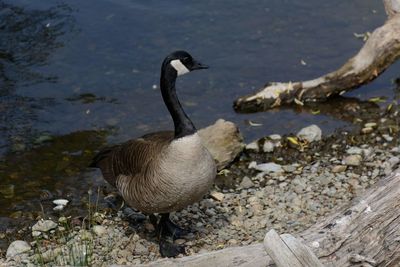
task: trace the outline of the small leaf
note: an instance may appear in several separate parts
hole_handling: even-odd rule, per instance
[[[314,115],[320,114],[320,110],[311,110],[311,113]]]
[[[386,102],[386,99],[383,97],[372,97],[374,98],[371,98],[367,101],[371,102],[376,103],[381,103]]]
[[[287,140],[291,143],[295,145],[299,145],[299,143],[296,137],[287,137]]]

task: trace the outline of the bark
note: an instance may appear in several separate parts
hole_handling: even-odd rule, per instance
[[[270,83],[255,94],[239,97],[234,103],[235,110],[242,112],[252,112],[265,110],[287,104],[296,104],[303,105],[308,102],[318,102],[327,100],[330,96],[340,95],[350,90],[358,87],[373,80],[377,77],[400,57],[400,0],[383,0],[388,18],[384,25],[376,29],[370,36],[364,45],[358,53],[337,70],[312,80],[306,81],[279,83]]]
[[[341,209],[305,231],[295,236],[306,244],[325,266],[399,266],[400,262],[400,168],[392,174],[383,179],[363,194],[360,198],[353,200],[351,204]],[[241,247],[229,248],[209,253],[174,259],[165,259],[141,266],[145,267],[188,266],[206,267],[215,266],[239,266],[244,267],[275,266],[272,260],[265,251],[262,243]]]

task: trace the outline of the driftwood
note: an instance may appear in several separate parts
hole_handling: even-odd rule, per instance
[[[337,70],[315,79],[307,81],[280,83],[270,83],[255,94],[239,97],[234,103],[235,110],[242,112],[251,112],[260,111],[280,106],[286,104],[294,104],[303,105],[308,102],[317,102],[324,101],[331,96],[340,95],[350,90],[358,87],[373,80],[400,57],[400,0],[383,0],[388,19],[383,26],[375,29],[359,52],[353,57],[348,60],[342,67]]]
[[[400,168],[392,174],[384,178],[363,194],[360,198],[353,200],[351,204],[341,209],[312,227],[295,236],[308,246],[325,266],[400,266]],[[188,266],[204,267],[219,266],[263,267],[268,266],[275,266],[272,260],[264,249],[264,245],[262,243],[246,246],[229,248],[218,251],[174,259],[165,259],[141,266],[145,267]]]

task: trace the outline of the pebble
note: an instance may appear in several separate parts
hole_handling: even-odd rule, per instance
[[[266,163],[258,164],[255,166],[253,164],[253,168],[257,170],[262,172],[273,173],[280,173],[284,172],[284,171],[281,165],[271,162],[270,163]]]
[[[355,155],[362,155],[363,151],[364,150],[358,147],[352,147],[346,150],[347,155],[348,154]]]
[[[320,141],[322,137],[322,132],[320,128],[316,125],[311,125],[302,129],[297,133],[297,137],[303,140],[307,140],[309,143],[317,141]]]
[[[12,258],[20,254],[27,252],[31,250],[31,246],[25,241],[19,240],[15,240],[17,241],[13,241],[9,246],[6,253],[6,257],[8,258]]]
[[[336,165],[332,167],[332,172],[334,173],[338,173],[346,171],[347,167],[348,166],[342,165]]]
[[[100,225],[94,225],[92,228],[93,233],[97,235],[98,236],[103,236],[107,233],[107,229],[104,226]]]
[[[32,231],[48,232],[49,231],[56,228],[58,224],[50,220],[41,220],[36,223],[36,224],[32,226]]]
[[[259,146],[257,141],[253,141],[255,142],[252,142],[246,145],[246,150],[249,150],[257,152],[259,151]]]
[[[359,166],[361,163],[362,157],[359,155],[350,155],[346,157],[343,160],[343,164],[347,165],[348,166]]]
[[[55,199],[57,200],[53,200],[53,204],[58,205],[66,206],[69,202],[69,200],[63,199]]]
[[[245,176],[240,184],[240,187],[245,188],[245,189],[253,187],[254,185],[253,181],[249,178],[250,177]]]
[[[220,192],[214,191],[213,190],[210,194],[211,197],[216,200],[221,202],[224,198],[224,194]]]
[[[369,127],[366,127],[361,129],[361,133],[366,134],[372,133],[373,132],[373,128]]]
[[[274,151],[274,147],[275,147],[273,143],[269,141],[265,141],[264,145],[263,146],[263,150],[265,153],[269,153]]]

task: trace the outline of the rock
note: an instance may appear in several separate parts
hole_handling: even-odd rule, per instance
[[[254,141],[250,143],[245,146],[246,150],[251,150],[257,152],[259,152],[259,146],[257,141]]]
[[[320,128],[316,125],[312,125],[302,129],[297,133],[297,137],[303,140],[307,140],[309,142],[320,141],[322,137],[322,132]]]
[[[251,167],[259,171],[270,173],[280,173],[284,172],[284,171],[281,165],[272,162],[270,163],[265,163],[259,164],[254,166],[253,164]],[[250,164],[251,165],[250,163],[249,168],[250,168]]]
[[[39,231],[32,231],[32,237],[37,237],[41,235],[41,232]]]
[[[377,123],[373,122],[368,122],[370,123],[365,123],[364,126],[366,128],[373,128],[377,127]]]
[[[254,184],[250,178],[246,176],[245,176],[240,184],[240,187],[245,188],[245,189],[250,188],[254,186]]]
[[[350,148],[346,150],[347,155],[348,154],[355,155],[362,155],[363,151],[361,148],[357,147],[350,147]]]
[[[275,147],[273,143],[270,141],[265,141],[264,145],[263,146],[263,150],[265,153],[269,153],[274,151],[274,147]]]
[[[283,138],[278,134],[271,134],[273,135],[269,135],[269,137],[274,143],[281,140]]]
[[[63,205],[58,205],[54,207],[53,210],[55,211],[59,211],[63,210],[65,206]]]
[[[147,248],[142,244],[139,242],[137,242],[134,250],[135,255],[148,255],[149,253],[148,248]]]
[[[292,173],[292,172],[296,171],[297,167],[296,169],[296,166],[292,165],[285,165],[281,167],[283,168],[283,170],[288,173]]]
[[[58,205],[66,206],[69,202],[69,200],[63,199],[55,199],[57,200],[53,200],[53,204]]]
[[[346,157],[343,160],[343,164],[347,165],[348,166],[359,166],[361,163],[362,157],[359,155],[350,155]]]
[[[338,173],[346,171],[347,167],[348,166],[342,165],[336,165],[332,167],[332,172],[334,173]]]
[[[216,200],[221,202],[224,198],[224,194],[220,192],[212,191],[210,194],[211,197]]]
[[[198,133],[202,140],[204,144],[210,152],[216,161],[218,170],[222,169],[235,159],[238,154],[242,151],[244,147],[243,138],[238,128],[234,123],[220,119],[215,122],[217,123],[200,130]]]
[[[19,240],[15,240],[17,241],[13,241],[9,246],[6,253],[6,257],[8,258],[12,258],[16,256],[17,255],[27,252],[31,250],[31,246],[25,241]]]
[[[383,134],[382,137],[388,142],[389,142],[393,141],[393,137],[391,137],[391,136],[387,134]]]
[[[100,225],[94,225],[92,228],[93,233],[97,235],[98,236],[102,236],[106,234],[107,233],[107,229],[104,226]]]
[[[36,223],[36,224],[32,226],[32,231],[35,231],[46,232],[56,228],[58,224],[50,220],[41,220]]]
[[[398,157],[390,157],[388,161],[391,167],[392,168],[400,162],[400,158]]]
[[[361,129],[361,133],[366,134],[372,133],[373,132],[373,128],[369,127],[366,127]]]

